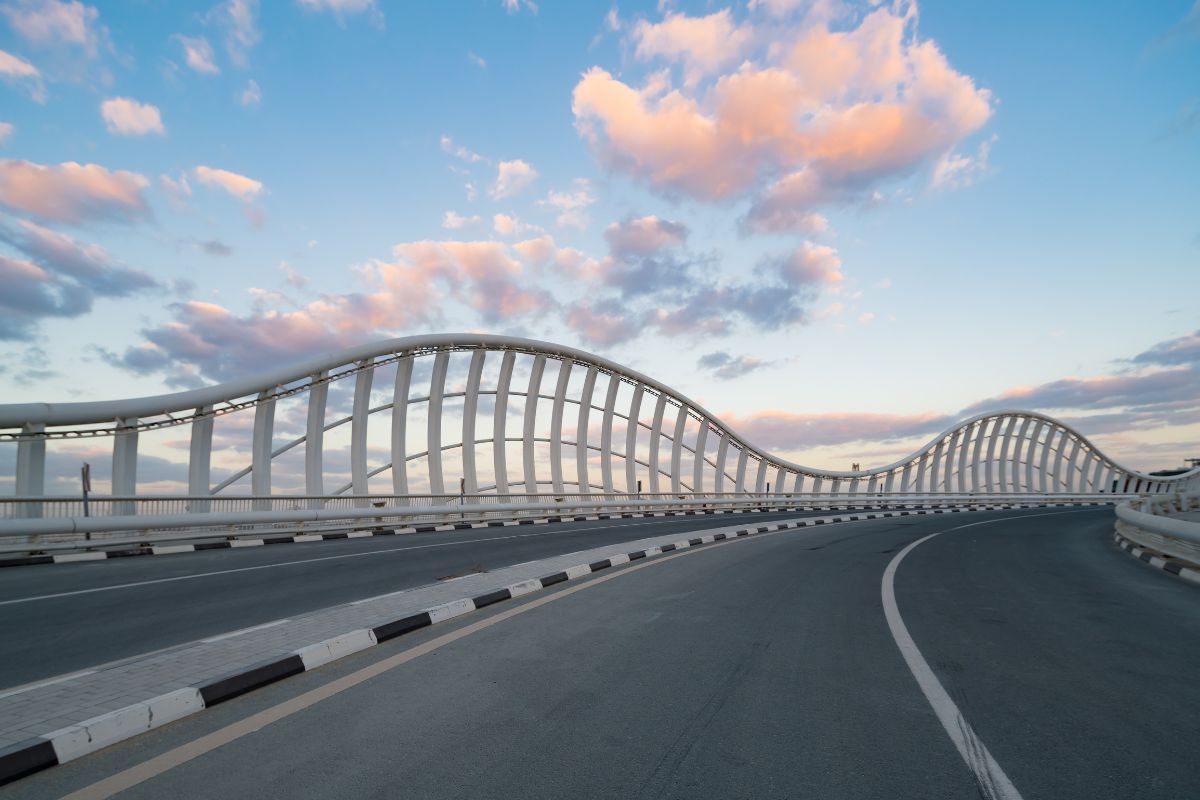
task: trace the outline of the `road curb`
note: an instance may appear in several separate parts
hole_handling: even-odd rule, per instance
[[[1125,552],[1150,566],[1171,574],[1190,582],[1200,585],[1200,570],[1186,566],[1177,559],[1145,548],[1114,532],[1113,537],[1114,542]]]
[[[763,533],[806,528],[829,524],[909,516],[996,510],[1026,507],[1022,505],[1005,504],[1001,506],[961,507],[876,511],[747,526],[736,530],[670,540],[664,537],[663,543],[631,552],[616,550],[606,558],[581,564],[539,578],[522,581],[473,597],[466,597],[366,629],[357,629],[292,651],[209,680],[140,702],[47,734],[25,740],[0,751],[0,785],[75,759],[239,696],[407,634],[509,600],[626,563],[715,542],[754,536]],[[1096,505],[1100,503],[1051,503],[1039,507]]]

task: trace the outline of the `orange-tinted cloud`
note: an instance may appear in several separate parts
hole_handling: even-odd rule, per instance
[[[865,198],[874,184],[905,175],[947,153],[986,123],[992,112],[991,94],[951,67],[934,42],[917,38],[915,8],[910,4],[872,10],[846,30],[832,30],[825,19],[811,16],[792,24],[771,24],[730,38],[725,49],[709,53],[704,37],[658,34],[653,48],[644,49],[648,22],[634,29],[640,55],[685,61],[685,88],[674,88],[669,70],[651,73],[638,89],[597,66],[587,71],[575,87],[572,106],[579,129],[604,163],[661,191],[715,201],[750,195],[752,203],[746,222],[753,230],[784,231],[811,226],[815,207]],[[719,54],[749,48],[753,39],[755,56],[712,80],[697,83],[697,72],[709,73],[732,60]],[[669,13],[662,30],[691,30],[683,25],[711,25],[714,17],[728,21],[728,11],[697,19]]]

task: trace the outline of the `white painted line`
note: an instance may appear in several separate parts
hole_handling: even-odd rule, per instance
[[[0,692],[0,699],[6,698],[15,695],[41,688],[77,678],[84,677],[93,674],[97,671],[93,669],[64,675],[55,678],[26,685]]]
[[[262,546],[264,545],[264,540],[260,539],[235,539],[230,541],[231,548],[238,548]]]
[[[629,562],[629,558],[627,554],[623,553],[618,553],[609,557],[610,565],[615,566],[621,565]]]
[[[73,596],[224,575],[280,568],[335,560],[375,556],[415,550],[446,547],[522,538],[574,534],[625,527],[633,528],[663,524],[675,524],[676,520],[665,520],[660,522],[645,521],[634,524],[611,524],[579,528],[574,526],[550,531],[428,543],[400,547],[375,549],[359,552],[292,560],[269,564],[212,571],[155,579],[5,600],[0,600],[0,607],[10,605]],[[234,540],[230,543],[235,548],[262,544],[262,540]],[[397,529],[397,533],[413,533],[413,528]]]
[[[297,543],[304,542],[310,542],[325,541],[322,536],[314,534],[299,534],[292,537],[292,541]]]
[[[347,539],[364,538],[372,537],[375,535],[373,531],[351,531],[347,533]]]
[[[885,616],[892,635],[905,661],[934,712],[964,761],[974,774],[981,792],[990,800],[1022,800],[1021,795],[987,749],[936,676],[909,633],[904,623],[897,604],[894,584],[897,568],[908,554],[922,544],[944,533],[971,527],[1010,521],[1011,517],[965,524],[928,535],[909,544],[891,560],[884,572],[881,585],[881,593]],[[1022,516],[1021,519],[1075,513],[1079,511],[1066,511]]]
[[[883,576],[881,593],[887,623],[904,659],[935,714],[966,764],[974,774],[982,794],[989,798],[1003,798],[1007,800],[1021,800],[1020,794],[969,724],[925,660],[904,624],[895,599],[894,580],[897,567],[908,554],[919,545],[944,533],[938,532],[914,541],[898,553],[887,566]]]
[[[278,620],[238,630],[201,640],[201,642],[206,644],[213,643],[236,637],[244,634],[267,629],[286,623],[289,619]]]

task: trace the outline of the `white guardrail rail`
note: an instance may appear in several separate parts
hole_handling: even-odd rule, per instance
[[[1145,496],[1129,500],[1116,506],[1117,532],[1131,541],[1146,548],[1200,565],[1200,492],[1165,496]]]
[[[968,507],[985,505],[1030,506],[1053,503],[1110,504],[1131,496],[1106,494],[885,494],[847,496],[843,494],[662,493],[637,495],[557,494],[521,495],[458,495],[220,496],[90,497],[89,516],[84,516],[80,497],[28,497],[0,498],[0,552],[121,545],[208,537],[235,538],[279,531],[303,532],[313,530],[362,529],[470,522],[507,521],[535,518],[638,512],[801,511],[818,509]],[[20,504],[37,502],[43,514],[40,518],[21,517]]]

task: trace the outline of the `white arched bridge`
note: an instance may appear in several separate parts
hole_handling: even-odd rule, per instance
[[[701,405],[647,376],[581,350],[527,339],[475,334],[406,337],[343,350],[224,384],[166,395],[115,401],[0,405],[0,447],[16,445],[14,495],[0,501],[0,532],[75,532],[141,528],[387,518],[436,512],[499,516],[531,509],[602,508],[615,505],[712,508],[821,502],[951,501],[965,497],[1020,498],[1165,493],[1193,489],[1200,483],[1200,469],[1167,477],[1139,473],[1111,460],[1071,426],[1033,411],[993,411],[964,420],[899,462],[861,471],[821,471],[778,458],[751,444]],[[55,452],[92,454],[98,487],[107,481],[108,492],[65,494],[61,471],[51,474],[56,492],[47,491],[48,466]],[[139,454],[160,473],[174,464],[178,476],[147,475]],[[164,456],[187,452],[186,465]]]

